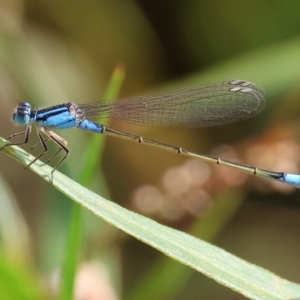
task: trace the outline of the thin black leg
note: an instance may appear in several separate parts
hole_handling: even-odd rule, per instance
[[[44,149],[44,151],[40,154],[33,160],[27,165],[25,169],[29,168],[30,166],[40,158],[47,153],[48,149],[46,143],[46,142],[42,136],[43,135],[39,132],[38,131],[38,136],[40,140],[41,141],[37,144],[42,144],[42,145]]]
[[[8,146],[21,145],[27,144],[29,140],[29,136],[31,131],[31,125],[28,125],[25,131],[13,134],[6,138],[7,139],[12,139],[19,136],[24,135],[24,137],[23,141],[17,142],[11,142],[5,145],[1,148],[1,150]]]

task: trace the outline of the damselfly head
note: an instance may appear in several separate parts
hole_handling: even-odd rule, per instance
[[[12,115],[12,122],[20,126],[24,126],[28,124],[30,120],[31,110],[31,106],[29,103],[25,102],[19,102]]]

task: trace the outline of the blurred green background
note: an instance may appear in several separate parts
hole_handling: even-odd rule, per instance
[[[240,78],[255,82],[264,88],[267,107],[258,117],[236,124],[198,130],[144,128],[109,119],[109,127],[205,153],[243,162],[269,170],[299,173],[300,161],[299,157],[300,67],[300,3],[296,1],[216,1],[170,1],[115,1],[90,0],[82,1],[16,1],[0,0],[0,120],[1,136],[6,137],[21,130],[10,122],[11,113],[18,102],[25,100],[38,107],[73,101],[79,104],[102,100],[115,67],[124,68],[126,76],[119,97],[143,95],[153,91],[206,84],[223,80]],[[248,176],[224,167],[207,166],[202,163],[153,148],[99,135],[105,142],[104,154],[90,187],[95,192],[122,205],[165,224],[207,240],[248,261],[261,266],[289,280],[300,283],[299,256],[300,243],[299,234],[300,222],[299,193],[296,188]],[[8,273],[17,283],[13,286],[28,287],[30,298],[51,297],[58,293],[59,270],[61,266],[67,239],[71,202],[30,171],[1,154],[0,159],[0,214],[1,242],[0,261],[2,282],[8,282],[5,288],[0,287],[0,297],[5,292],[10,293]],[[84,225],[84,237],[75,289],[76,299],[83,295],[87,299],[246,299],[185,266],[180,266],[156,251],[86,213]],[[75,180],[80,174],[84,153],[92,134],[75,130],[66,130],[58,133],[68,140],[71,154],[60,170]],[[35,141],[33,131],[31,143]]]

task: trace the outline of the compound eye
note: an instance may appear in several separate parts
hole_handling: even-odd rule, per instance
[[[31,105],[29,103],[25,102],[20,102],[16,108],[12,115],[12,121],[17,125],[24,126],[28,124],[30,120],[31,109]]]
[[[29,103],[25,102],[23,102],[23,107],[27,109],[26,110],[30,111],[31,109],[31,105]]]

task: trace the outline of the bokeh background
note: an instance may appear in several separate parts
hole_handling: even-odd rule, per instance
[[[204,129],[162,129],[133,126],[116,120],[109,120],[110,127],[189,149],[276,171],[299,173],[300,51],[300,3],[296,1],[237,1],[205,0],[165,1],[130,0],[42,1],[0,0],[0,133],[4,138],[19,130],[10,121],[11,114],[17,102],[25,100],[38,107],[71,101],[82,103],[101,101],[115,68],[124,69],[125,77],[119,97],[148,94],[153,91],[206,84],[223,80],[239,78],[255,82],[264,88],[267,105],[265,110],[255,118],[236,124]],[[189,159],[156,149],[109,137],[98,136],[105,141],[105,149],[90,188],[97,193],[126,207],[165,224],[206,240],[250,262],[261,266],[289,280],[300,283],[299,257],[300,241],[299,237],[300,220],[299,191],[294,187],[245,175],[224,167],[207,165],[198,160]],[[75,299],[245,299],[239,295],[185,266],[181,266],[158,252],[85,212],[84,235],[75,290]],[[70,210],[72,203],[50,185],[1,153],[0,158],[0,190],[1,264],[9,270],[22,270],[41,294],[53,297],[58,293],[59,272],[61,268],[69,227]],[[68,140],[71,154],[60,170],[75,180],[80,175],[83,154],[92,134],[76,130],[58,132]]]

